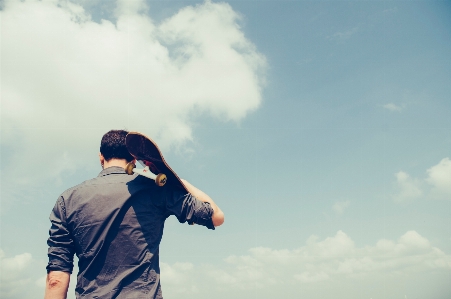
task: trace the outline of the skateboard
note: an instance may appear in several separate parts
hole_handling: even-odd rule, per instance
[[[145,135],[138,132],[129,132],[126,137],[126,145],[129,152],[143,167],[142,169],[138,169],[134,163],[128,163],[125,170],[130,176],[134,173],[144,176],[153,180],[157,186],[171,185],[176,188],[181,188],[188,192],[186,187],[178,176],[167,163],[156,143],[151,139]]]

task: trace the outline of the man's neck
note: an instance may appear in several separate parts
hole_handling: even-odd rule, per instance
[[[107,161],[105,161],[103,165],[104,170],[105,169],[111,167],[116,166],[120,167],[125,168],[127,164],[127,161],[124,159],[114,159],[114,158]]]

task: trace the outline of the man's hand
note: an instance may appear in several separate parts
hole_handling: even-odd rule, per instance
[[[202,191],[198,189],[182,178],[181,180],[191,194],[199,200],[203,202],[208,202],[213,209],[214,212],[212,216],[212,222],[215,227],[222,225],[224,221],[224,214],[221,210],[214,202],[209,196]]]
[[[67,293],[69,285],[70,277],[70,273],[66,272],[58,271],[50,271],[47,276],[46,282],[45,297],[44,299],[67,299]]]

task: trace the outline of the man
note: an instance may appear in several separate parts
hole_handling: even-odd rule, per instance
[[[128,152],[125,145],[126,130],[112,130],[104,135],[101,141],[99,158],[103,169],[97,177],[67,190],[59,197],[50,216],[51,225],[48,242],[49,247],[45,299],[66,299],[71,271],[73,270],[73,254],[79,257],[79,270],[76,289],[76,298],[103,299],[162,298],[160,282],[159,249],[165,219],[174,214],[180,222],[193,222],[211,229],[222,224],[224,220],[224,214],[208,195],[183,180],[189,193],[174,189],[169,186],[158,187],[146,178],[138,175],[128,176],[123,168],[134,159]]]

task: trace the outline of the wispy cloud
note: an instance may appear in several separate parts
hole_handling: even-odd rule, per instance
[[[397,7],[391,7],[393,8],[388,8],[384,10],[383,11],[384,14],[390,14],[395,13],[399,10],[398,9]]]
[[[350,29],[343,31],[339,31],[329,36],[327,36],[327,39],[332,40],[342,41],[350,39],[352,36],[356,34],[360,30],[358,26],[357,26]]]
[[[344,201],[336,202],[332,207],[335,212],[335,213],[340,215],[344,213],[345,209],[350,205],[350,201],[348,200]]]
[[[383,108],[387,109],[391,111],[400,111],[404,109],[404,106],[400,106],[393,103],[390,103],[383,105]]]

